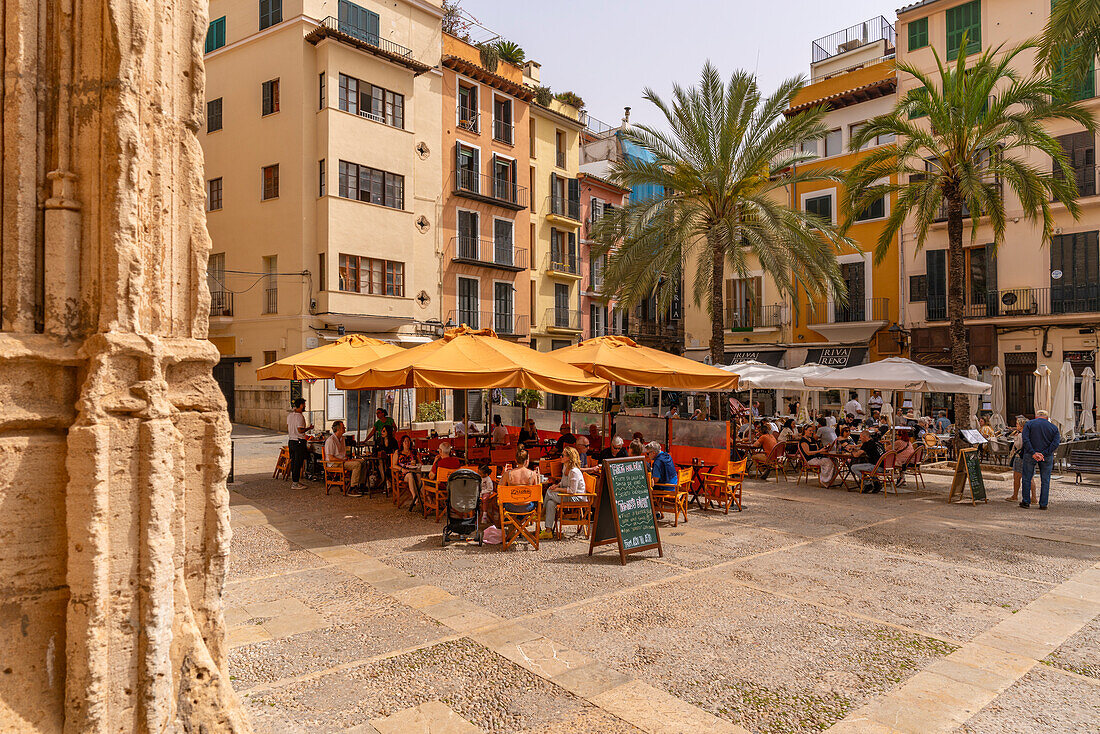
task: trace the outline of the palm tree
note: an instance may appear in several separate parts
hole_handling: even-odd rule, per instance
[[[695,263],[694,303],[707,308],[711,321],[710,349],[713,362],[718,365],[724,358],[724,284],[727,268],[744,279],[756,264],[773,280],[783,295],[794,295],[799,286],[816,296],[831,291],[841,300],[847,297],[832,246],[848,241],[828,222],[787,205],[787,186],[821,179],[839,180],[839,174],[828,170],[806,171],[797,167],[814,156],[797,152],[799,142],[824,137],[823,112],[819,107],[786,119],[783,113],[804,82],[801,78],[788,79],[769,97],[763,99],[753,74],[735,71],[727,85],[709,62],[704,66],[698,87],[674,86],[671,106],[648,87],[643,96],[663,113],[668,131],[644,125],[625,129],[622,137],[651,154],[652,162],[633,158],[614,163],[611,176],[622,187],[653,185],[660,195],[628,204],[603,215],[592,232],[597,256],[608,254],[603,291],[628,308],[655,294],[661,309],[666,309],[679,288],[686,264]]]
[[[988,218],[995,249],[1004,238],[1006,221],[1002,182],[1015,194],[1027,220],[1043,222],[1043,242],[1048,242],[1055,224],[1051,206],[1052,198],[1063,202],[1075,219],[1079,214],[1073,173],[1058,142],[1043,126],[1057,120],[1068,120],[1094,130],[1091,116],[1066,98],[1061,85],[1041,75],[1021,76],[1013,67],[1014,59],[1034,43],[988,49],[968,66],[964,36],[956,62],[947,66],[934,51],[937,71],[930,75],[911,65],[898,63],[898,72],[914,77],[919,84],[905,93],[891,112],[872,119],[854,135],[850,147],[857,150],[879,135],[896,135],[896,144],[871,149],[849,172],[844,208],[847,227],[858,213],[883,196],[897,198],[875,247],[875,261],[883,260],[907,220],[913,224],[918,249],[924,246],[932,222],[945,218],[948,240],[947,307],[953,372],[965,376],[969,361],[968,337],[963,320],[965,282],[963,224],[971,211],[981,214],[971,218],[971,239],[975,239],[982,218]],[[1026,161],[1023,155],[1034,148],[1052,159],[1059,176],[1042,165]],[[955,421],[964,428],[969,425],[969,408],[965,396],[956,396]]]
[[[525,58],[525,53],[522,47],[513,42],[501,39],[495,44],[499,55],[499,58],[518,67],[523,65]]]
[[[1058,0],[1052,4],[1049,20],[1044,30],[1038,59],[1041,66],[1054,70],[1062,71],[1072,78],[1079,78],[1090,71],[1094,60],[1100,52],[1100,0]]]

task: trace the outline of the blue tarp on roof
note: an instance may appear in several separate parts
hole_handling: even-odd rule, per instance
[[[618,137],[624,158],[646,162],[652,162],[656,159],[653,153],[624,138],[619,133]],[[631,187],[631,201],[638,202],[661,197],[663,193],[663,187],[651,184],[639,185]]]

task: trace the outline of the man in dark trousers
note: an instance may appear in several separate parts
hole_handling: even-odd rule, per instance
[[[1022,498],[1019,507],[1030,508],[1032,481],[1036,467],[1039,469],[1041,484],[1039,499],[1039,509],[1043,510],[1047,509],[1050,484],[1055,452],[1060,444],[1060,431],[1048,418],[1048,412],[1041,410],[1036,412],[1036,417],[1026,423],[1022,431],[1023,445]]]

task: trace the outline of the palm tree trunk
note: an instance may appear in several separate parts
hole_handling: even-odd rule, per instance
[[[970,359],[968,333],[964,321],[966,274],[962,230],[963,226],[962,203],[956,192],[945,192],[947,211],[948,257],[948,274],[947,315],[949,322],[949,333],[952,370],[956,375],[967,376]],[[964,429],[970,427],[970,401],[967,395],[956,394],[954,398],[954,421],[957,428]]]
[[[712,260],[712,285],[710,309],[711,319],[711,339],[710,344],[712,364],[717,365],[724,364],[724,276],[725,254],[723,249],[708,235],[708,245]],[[716,393],[712,402],[712,411],[717,411],[716,415],[711,417],[720,417],[722,413],[720,395]]]

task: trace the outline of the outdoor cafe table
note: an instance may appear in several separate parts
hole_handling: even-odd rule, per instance
[[[691,466],[692,471],[691,490],[691,502],[701,509],[703,509],[700,498],[704,489],[704,482],[701,476],[704,473],[712,473],[717,465],[707,464],[697,458],[693,458]]]
[[[848,481],[850,478],[858,487],[858,482],[851,469],[854,457],[850,454],[846,452],[831,451],[824,453],[826,457],[831,460],[834,465],[835,469],[834,483],[828,486],[835,486],[836,480],[839,479],[839,485],[843,487],[848,491],[852,491],[853,487],[849,486]]]

